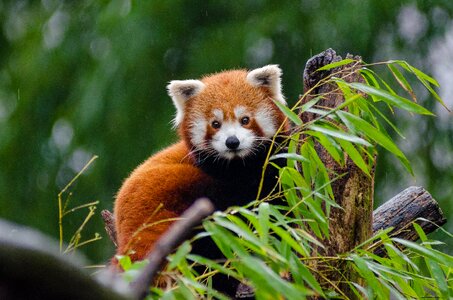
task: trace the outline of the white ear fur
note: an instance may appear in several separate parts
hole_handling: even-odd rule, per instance
[[[184,110],[186,101],[190,98],[200,93],[204,89],[205,85],[201,81],[197,80],[172,80],[167,86],[167,90],[169,95],[172,99],[175,106],[177,110],[176,116],[173,122],[174,126],[178,126],[181,122],[183,118],[184,114]]]
[[[282,71],[278,65],[268,65],[261,68],[255,69],[249,72],[246,78],[249,83],[254,86],[259,87],[261,86],[268,87],[271,91],[274,99],[285,105],[287,104],[282,93],[281,88],[281,79]]]

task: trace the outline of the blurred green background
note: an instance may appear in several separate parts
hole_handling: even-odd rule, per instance
[[[283,70],[284,91],[290,103],[294,103],[301,90],[301,74],[308,58],[332,46],[342,57],[348,52],[361,55],[366,62],[394,59],[403,59],[438,79],[442,87],[438,91],[449,107],[453,107],[453,0],[413,1],[352,0],[338,1],[261,1],[257,0],[231,1],[137,1],[117,0],[43,1],[3,0],[0,6],[0,217],[34,227],[58,239],[58,193],[94,154],[100,157],[71,188],[72,196],[70,207],[99,200],[97,213],[84,232],[84,238],[89,238],[96,232],[102,233],[104,239],[82,249],[95,262],[105,262],[113,253],[113,246],[105,235],[99,211],[104,208],[111,209],[115,193],[131,170],[151,154],[177,139],[170,123],[175,109],[165,91],[166,83],[173,79],[197,78],[204,74],[234,68],[252,68],[271,63],[280,65]],[[376,182],[376,206],[410,185],[421,185],[433,194],[450,220],[446,227],[453,232],[453,116],[435,102],[418,84],[416,88],[421,103],[438,114],[436,118],[396,113],[390,117],[398,123],[407,139],[396,138],[414,166],[416,177],[412,177],[391,157],[383,153],[379,158]],[[64,218],[65,242],[71,236],[86,214],[86,210]]]

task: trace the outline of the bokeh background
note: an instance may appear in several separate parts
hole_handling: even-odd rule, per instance
[[[82,249],[93,262],[105,262],[113,254],[113,246],[105,235],[99,211],[104,208],[111,209],[115,193],[131,170],[154,152],[178,139],[169,124],[175,111],[164,88],[171,79],[197,78],[204,74],[232,68],[252,68],[271,63],[280,65],[283,70],[284,91],[290,103],[294,103],[301,91],[301,74],[308,58],[330,47],[343,56],[348,52],[361,55],[366,62],[402,59],[437,78],[442,87],[437,90],[449,107],[453,108],[453,0],[414,1],[350,0],[339,1],[315,0],[289,1],[196,1],[168,0],[164,1],[92,0],[67,1],[51,0],[32,1],[20,0],[0,2],[0,217],[36,228],[58,239],[58,209],[57,194],[94,155],[100,156],[71,188],[72,197],[69,207],[100,200],[96,215],[88,224],[83,237],[88,239],[97,231],[105,238]],[[397,123],[406,138],[395,138],[414,166],[415,176],[410,176],[390,155],[380,154],[376,182],[376,206],[410,185],[421,185],[433,194],[450,220],[446,227],[453,232],[453,116],[434,101],[419,84],[415,88],[422,104],[436,113],[436,118],[396,113],[389,116]],[[65,242],[83,220],[87,210],[64,217]]]

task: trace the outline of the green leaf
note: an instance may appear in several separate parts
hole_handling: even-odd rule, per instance
[[[229,231],[217,225],[213,222],[209,221],[205,221],[203,224],[205,230],[211,233],[211,237],[214,241],[223,254],[227,259],[232,259],[235,257],[234,252],[239,253],[246,253],[246,251]]]
[[[269,215],[270,217],[269,204],[267,203],[262,203],[259,205],[258,212],[258,218],[260,226],[258,230],[262,242],[267,245],[268,244],[269,232],[269,222],[270,224]]]
[[[406,255],[402,252],[396,247],[393,244],[389,243],[385,243],[384,245],[391,258],[394,258],[395,256],[396,255],[409,265],[416,271],[418,272],[419,270],[418,266]]]
[[[392,240],[410,249],[414,252],[424,257],[430,258],[434,261],[451,268],[453,267],[453,257],[439,251],[433,249],[429,249],[413,242],[412,242],[398,238],[392,238]]]
[[[393,123],[377,108],[373,105],[369,105],[381,118],[385,120],[387,124],[391,126],[391,127],[401,138],[405,139],[405,137]]]
[[[437,87],[439,87],[439,83],[433,78],[407,63],[406,61],[397,60],[395,61],[391,61],[388,63],[396,63],[408,71],[414,74],[425,87],[437,101],[449,111],[451,111],[450,110],[439,96],[430,85],[431,84]]]
[[[339,143],[344,150],[356,165],[358,167],[363,171],[366,175],[371,176],[369,167],[365,161],[364,160],[362,156],[352,144],[347,141],[343,140],[338,140]]]
[[[433,78],[424,73],[418,69],[414,67],[405,61],[399,60],[392,60],[387,63],[396,63],[398,64],[405,69],[410,72],[417,76],[419,78],[429,82],[437,87],[439,87],[439,83]]]
[[[378,280],[377,279],[375,275],[369,268],[365,260],[357,255],[353,254],[354,255],[351,255],[352,260],[353,258],[354,264],[362,278],[364,278],[366,282],[370,287],[372,292],[376,293],[378,297],[378,299],[386,299],[386,295],[383,290],[382,286]],[[373,297],[369,298],[373,300]]]
[[[385,102],[405,110],[411,112],[419,114],[430,115],[435,115],[425,108],[407,99],[402,97],[395,94],[387,93],[389,92],[364,84],[355,82],[353,83],[348,83],[351,87],[363,92],[367,94],[375,96]]]
[[[316,71],[320,71],[329,70],[333,68],[341,66],[352,63],[353,62],[357,62],[357,60],[351,59],[344,59],[337,62],[330,63],[322,67],[317,69]]]
[[[318,293],[320,297],[325,297],[324,293],[321,286],[313,275],[308,269],[299,259],[292,257],[292,262],[291,260],[290,267],[293,273],[299,273],[301,277],[306,283]]]
[[[180,277],[178,283],[177,287],[186,287],[185,291],[182,293],[181,298],[176,298],[179,299],[199,299],[199,297],[196,297],[187,287],[190,287],[194,288],[199,292],[206,292],[210,295],[215,297],[217,299],[222,300],[226,300],[230,299],[219,292],[194,280],[190,278]]]
[[[364,145],[368,147],[372,146],[370,143],[363,139],[355,135],[348,133],[344,131],[336,130],[332,128],[328,128],[323,126],[317,125],[312,125],[308,127],[315,131],[321,132],[328,135],[332,136],[336,138],[348,141],[355,143]]]
[[[259,247],[263,247],[264,246],[261,242],[253,233],[249,228],[240,225],[236,222],[229,221],[224,219],[225,218],[214,217],[214,221],[219,225],[232,231],[237,234],[237,235],[254,244]],[[231,215],[230,215],[229,217],[235,217]]]
[[[288,232],[279,227],[274,225],[275,224],[270,223],[270,226],[273,231],[284,241],[290,245],[292,249],[293,249],[303,257],[307,257],[311,255],[310,254],[308,250],[303,247],[302,247],[301,243],[299,243],[293,238],[291,236]]]
[[[428,258],[425,258],[426,263],[429,270],[432,276],[435,280],[436,284],[441,292],[441,293],[444,298],[448,298],[449,296],[448,286],[446,278],[442,270],[438,264],[434,261]],[[420,225],[414,222],[413,225],[421,240],[424,246],[428,249],[432,249],[430,244],[427,244],[428,239],[425,233]]]
[[[389,64],[387,65],[390,70],[392,74],[395,78],[401,87],[409,93],[414,101],[416,100],[416,97],[410,85],[404,76],[399,70],[398,68],[391,64]]]
[[[175,268],[187,255],[191,250],[191,244],[187,241],[186,241],[179,247],[178,248],[176,252],[172,257],[171,255],[171,260],[169,265],[168,268],[171,269]]]
[[[317,96],[301,106],[300,106],[299,110],[299,114],[306,111],[312,107],[324,97],[321,96]]]
[[[378,144],[386,149],[395,155],[399,158],[401,162],[412,175],[413,173],[412,169],[407,159],[400,149],[395,145],[393,141],[370,124],[364,120],[356,116],[351,114],[344,111],[338,111],[337,114],[342,120],[345,125],[350,129],[357,132],[361,132],[365,134],[369,138],[373,140]]]
[[[118,262],[124,271],[128,271],[132,264],[132,262],[129,256],[127,255],[116,255],[115,257],[118,261]]]
[[[274,100],[274,102],[277,106],[295,125],[300,126],[301,126],[303,122],[302,121],[296,113],[286,106],[278,101]]]
[[[266,294],[268,299],[274,299],[279,297],[277,296],[283,296],[287,299],[300,299],[304,296],[311,295],[309,291],[300,289],[283,279],[275,272],[266,265],[260,260],[252,256],[246,256],[241,259],[244,274],[251,282],[257,292]]]
[[[337,163],[342,166],[344,165],[344,161],[341,149],[338,145],[334,140],[334,139],[329,136],[327,136],[320,132],[312,131],[308,130],[304,132],[308,135],[315,136],[318,141],[328,152]]]
[[[238,273],[231,269],[223,266],[212,260],[198,255],[190,254],[188,256],[187,254],[187,259],[198,264],[207,266],[208,268],[219,271],[219,272],[239,280],[241,279]]]
[[[363,67],[360,71],[361,75],[362,74],[366,81],[368,85],[373,86],[377,88],[380,88],[380,86],[377,80],[376,80],[374,71],[370,70],[369,68]]]
[[[295,153],[281,153],[273,155],[270,158],[270,160],[274,160],[279,159],[281,158],[294,160],[304,162],[309,162],[309,160],[303,156],[299,154]]]

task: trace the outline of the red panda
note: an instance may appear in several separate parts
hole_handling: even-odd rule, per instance
[[[210,75],[198,80],[171,81],[167,87],[169,95],[172,99],[177,111],[174,123],[182,140],[152,156],[134,170],[124,183],[117,195],[114,210],[118,242],[117,255],[129,254],[132,260],[142,260],[152,249],[155,242],[169,227],[172,219],[176,218],[198,198],[207,197],[213,202],[217,210],[223,210],[234,205],[243,205],[255,199],[262,176],[262,168],[273,137],[281,126],[286,133],[288,125],[284,115],[275,104],[274,100],[286,105],[281,89],[281,69],[276,65],[270,65],[247,72],[243,70],[232,70]],[[270,170],[265,176],[263,193],[270,192],[276,182],[277,170]]]

